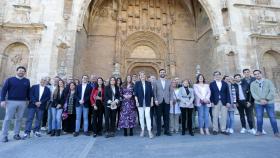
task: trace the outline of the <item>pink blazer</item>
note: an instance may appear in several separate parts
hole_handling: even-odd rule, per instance
[[[206,84],[202,85],[206,87],[203,88],[199,85],[198,84],[194,84],[193,86],[195,94],[195,105],[197,106],[201,106],[201,102],[200,101],[201,99],[205,99],[209,101],[209,104],[206,105],[209,107],[211,107],[210,98],[211,92],[208,84]],[[202,91],[204,90],[205,92],[203,96],[203,93]]]

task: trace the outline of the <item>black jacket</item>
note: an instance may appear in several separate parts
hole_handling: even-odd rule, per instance
[[[112,100],[113,98],[113,94],[114,96],[115,101],[117,98],[120,102],[120,91],[118,86],[115,86],[115,93],[114,95],[112,89],[110,85],[109,85],[105,87],[105,101],[104,106],[110,106],[110,104],[108,104],[108,103],[109,100],[114,101]]]

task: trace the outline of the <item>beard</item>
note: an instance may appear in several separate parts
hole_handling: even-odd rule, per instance
[[[161,78],[165,78],[165,75],[163,74],[160,75]]]

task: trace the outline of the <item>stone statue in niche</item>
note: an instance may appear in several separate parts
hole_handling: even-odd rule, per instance
[[[16,54],[15,56],[11,58],[11,62],[15,65],[19,65],[22,61],[23,60],[22,55],[23,54]]]
[[[120,64],[119,63],[115,63],[114,66],[114,70],[113,75],[119,77],[120,75]]]

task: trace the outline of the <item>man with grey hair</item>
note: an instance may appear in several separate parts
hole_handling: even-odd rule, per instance
[[[30,137],[31,127],[32,129],[32,123],[36,113],[36,117],[35,126],[33,130],[35,136],[40,137],[41,137],[40,130],[41,123],[43,116],[44,111],[49,101],[51,96],[51,92],[49,88],[46,85],[47,79],[48,78],[44,77],[40,79],[40,84],[33,85],[30,90],[30,102],[28,108],[28,115],[25,128],[25,133],[23,137],[23,139]]]

